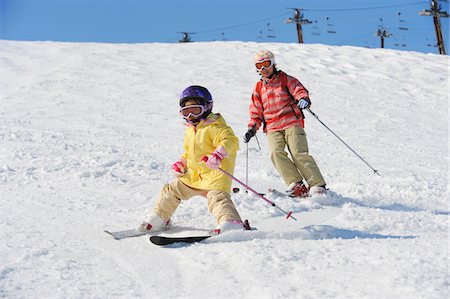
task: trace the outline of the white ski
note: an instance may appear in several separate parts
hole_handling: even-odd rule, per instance
[[[129,230],[113,231],[104,230],[104,232],[115,238],[113,239],[119,240],[127,238],[136,237],[141,236],[147,234],[144,232],[140,232],[135,229],[127,229]]]

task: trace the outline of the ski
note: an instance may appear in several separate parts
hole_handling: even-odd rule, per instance
[[[211,237],[213,235],[209,235],[205,236],[201,236],[181,237],[173,237],[155,236],[151,236],[150,239],[151,243],[160,246],[168,245],[176,243],[189,243],[187,244],[200,242]]]
[[[150,239],[154,244],[159,245],[165,245],[174,243],[179,242],[190,243],[199,242],[213,235],[203,235],[205,236],[193,237],[172,237],[152,236]],[[108,230],[104,230],[104,232],[112,236],[114,239],[119,240],[146,235],[148,232],[141,232],[135,229],[125,229],[127,230],[112,231]],[[243,223],[245,230],[254,230],[250,226],[248,220],[245,220]],[[209,232],[207,230],[199,230],[190,228],[192,234],[199,233],[200,231],[204,234]],[[180,232],[185,230],[185,228],[181,228],[171,227],[170,231]],[[156,244],[160,242],[162,244]],[[184,231],[188,234],[189,232]]]
[[[112,231],[104,230],[104,232],[112,236],[114,239],[119,240],[125,239],[128,238],[141,236],[146,234],[145,232],[141,232],[136,230],[137,229],[129,229],[125,230],[117,231]]]

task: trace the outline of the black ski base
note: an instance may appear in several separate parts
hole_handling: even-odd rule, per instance
[[[151,236],[150,239],[151,243],[160,246],[168,245],[176,243],[193,243],[200,242],[206,239],[211,237],[211,235],[207,236],[184,237],[173,237],[155,236]]]

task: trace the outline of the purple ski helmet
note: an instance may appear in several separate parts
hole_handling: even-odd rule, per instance
[[[203,105],[212,107],[213,100],[211,95],[209,91],[204,87],[196,85],[192,85],[194,86],[190,86],[183,90],[180,96],[180,107],[183,107],[186,101],[190,99],[196,99],[201,100],[201,104]]]
[[[213,104],[213,100],[211,95],[209,91],[204,87],[196,85],[188,87],[181,92],[179,104],[181,109],[179,113],[183,114],[182,111],[187,101],[192,99],[197,101],[197,105],[201,105],[202,106],[200,114],[188,119],[186,116],[183,116],[188,122],[193,123],[198,123],[201,119],[206,119],[208,115],[212,112]]]

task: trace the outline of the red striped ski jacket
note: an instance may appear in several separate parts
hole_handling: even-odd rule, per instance
[[[248,125],[249,128],[255,126],[256,131],[265,123],[264,132],[279,131],[295,126],[304,127],[304,116],[301,110],[297,106],[298,101],[303,98],[309,98],[308,90],[303,86],[299,80],[279,70],[272,78],[268,79],[264,78],[257,82],[253,91],[249,108],[250,118]]]

